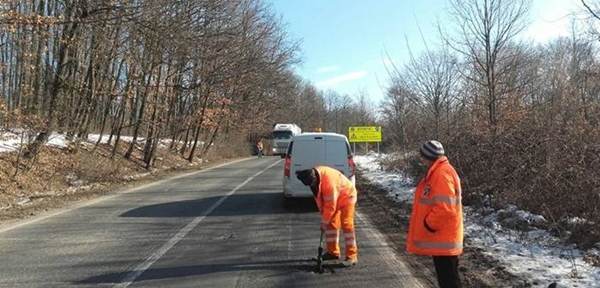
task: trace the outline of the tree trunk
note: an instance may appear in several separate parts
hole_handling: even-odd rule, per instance
[[[35,140],[27,148],[27,150],[23,156],[30,159],[36,156],[39,152],[40,147],[48,141],[50,135],[54,129],[56,120],[55,115],[58,102],[58,98],[62,85],[61,77],[64,66],[68,58],[67,51],[78,26],[78,22],[74,22],[65,28],[62,38],[65,41],[61,41],[57,66],[52,88],[49,97],[49,101],[48,114],[46,120],[46,126],[44,130],[36,136]],[[67,15],[71,16],[73,12],[71,7],[66,7]]]

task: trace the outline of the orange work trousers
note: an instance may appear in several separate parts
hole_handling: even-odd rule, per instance
[[[331,222],[327,227],[326,232],[327,251],[331,254],[339,257],[340,255],[339,237],[340,227],[343,232],[345,243],[345,253],[346,259],[356,261],[358,256],[358,251],[354,226],[355,204],[350,204],[337,211],[334,215]]]

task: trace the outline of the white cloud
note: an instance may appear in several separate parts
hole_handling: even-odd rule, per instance
[[[317,68],[316,72],[319,74],[327,73],[332,72],[338,71],[339,70],[339,66],[335,65],[330,65],[332,66],[325,66]]]
[[[324,80],[317,83],[315,84],[319,87],[333,87],[341,83],[351,81],[357,80],[363,78],[368,75],[368,71],[355,71],[353,72],[347,73]]]

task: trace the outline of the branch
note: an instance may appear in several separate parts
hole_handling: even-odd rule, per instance
[[[586,0],[581,0],[582,3],[587,10],[591,13],[593,17],[599,20],[600,20],[600,16],[594,12],[590,6],[584,1]]]

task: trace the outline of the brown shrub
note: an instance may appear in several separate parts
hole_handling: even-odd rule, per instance
[[[532,115],[520,115],[518,121],[505,122],[511,124],[491,130],[483,127],[467,127],[442,140],[449,158],[461,176],[463,187],[463,197],[465,205],[501,207],[511,204],[558,222],[562,219],[578,217],[588,220],[589,224],[577,228],[561,227],[578,231],[577,236],[571,239],[585,248],[600,241],[600,235],[582,232],[598,229],[600,222],[600,129],[592,124],[577,117],[546,119]],[[423,175],[414,160],[402,159],[389,167],[403,167],[408,174],[418,177]]]

